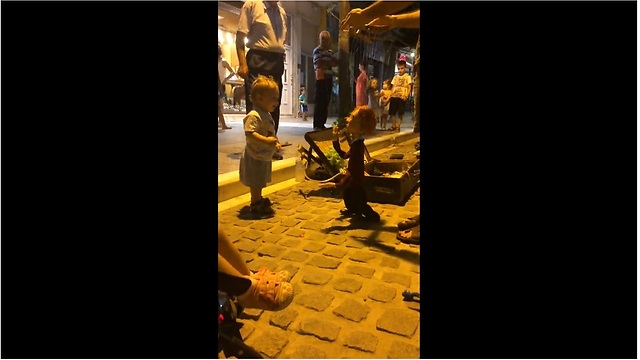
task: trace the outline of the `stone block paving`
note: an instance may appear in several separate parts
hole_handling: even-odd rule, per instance
[[[419,292],[420,262],[420,246],[403,244],[396,239],[397,223],[419,212],[419,187],[404,205],[369,203],[382,217],[382,224],[351,223],[349,218],[340,218],[339,212],[344,206],[339,196],[311,181],[306,181],[268,196],[276,210],[275,218],[250,221],[237,220],[238,210],[245,204],[219,213],[222,228],[238,246],[250,269],[255,271],[264,265],[273,271],[288,270],[295,294],[294,302],[284,310],[276,312],[250,310],[239,319],[244,325],[242,334],[246,343],[268,358],[420,358],[420,303],[404,302],[401,293],[405,290]],[[406,159],[413,158],[414,145],[418,138],[401,144],[377,159],[386,160],[390,154],[403,153]]]

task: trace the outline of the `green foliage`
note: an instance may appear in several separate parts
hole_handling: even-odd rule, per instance
[[[342,168],[343,168],[345,164],[345,160],[341,158],[337,152],[333,148],[329,148],[326,152],[325,155],[327,158],[329,162],[336,171],[338,171]]]

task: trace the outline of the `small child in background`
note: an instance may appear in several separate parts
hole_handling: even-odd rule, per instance
[[[388,80],[384,80],[382,90],[380,93],[379,101],[381,113],[381,127],[383,131],[387,130],[386,126],[389,113],[390,101],[392,93],[392,87],[391,80],[387,79]]]
[[[347,175],[339,182],[335,186],[345,189],[343,197],[346,210],[340,211],[344,215],[351,216],[367,221],[376,222],[380,222],[380,215],[373,210],[367,203],[366,194],[364,187],[365,172],[364,163],[364,153],[365,149],[363,136],[374,132],[376,126],[375,113],[367,106],[362,106],[354,109],[346,120],[347,124],[346,131],[349,132],[354,140],[350,145],[349,151],[345,153],[340,147],[339,137],[342,130],[339,130],[338,126],[333,126],[333,133],[335,137],[333,141],[333,147],[342,159],[348,159]]]
[[[239,178],[242,183],[250,188],[251,200],[250,206],[246,209],[250,215],[260,217],[266,215],[272,215],[274,211],[268,198],[262,198],[262,190],[271,180],[273,154],[280,149],[281,145],[275,133],[275,123],[270,113],[278,107],[279,89],[277,83],[270,77],[259,75],[252,84],[250,96],[255,108],[247,114],[243,120],[246,139],[246,146],[240,160]]]
[[[301,88],[299,98],[300,111],[301,115],[302,113],[303,121],[309,121],[307,120],[308,106],[307,101],[306,92],[305,88]]]
[[[376,124],[380,123],[380,115],[381,117],[379,100],[380,96],[380,93],[378,89],[378,78],[373,78],[369,81],[369,85],[367,91],[369,102],[368,100],[368,105],[374,112],[376,119]]]

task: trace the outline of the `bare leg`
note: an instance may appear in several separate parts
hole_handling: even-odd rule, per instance
[[[248,278],[248,275],[244,275],[242,274],[233,266],[220,254],[218,254],[218,272],[221,272],[235,277],[242,278]]]
[[[400,131],[400,128],[402,120],[402,116],[398,115],[397,125],[396,127],[397,131]]]
[[[224,118],[223,111],[223,104],[222,99],[218,99],[218,117],[219,123],[223,130],[224,129],[231,129],[231,127],[227,126]]]
[[[223,231],[219,227],[218,232],[218,270],[234,276],[249,276],[251,273],[240,253]]]

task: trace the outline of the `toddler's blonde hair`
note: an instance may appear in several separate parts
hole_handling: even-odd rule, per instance
[[[268,77],[263,75],[258,75],[252,84],[250,95],[250,98],[252,102],[256,101],[257,96],[265,96],[269,93],[273,91],[279,92],[278,84],[274,81],[272,77]]]

